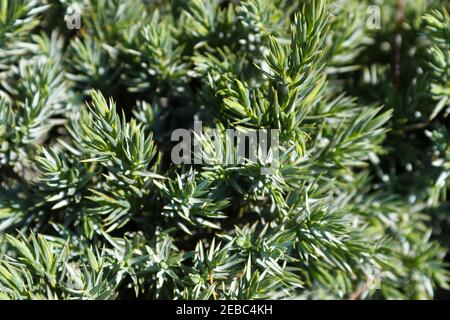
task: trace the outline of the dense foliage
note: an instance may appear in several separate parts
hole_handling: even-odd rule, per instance
[[[0,298],[11,299],[331,299],[429,299],[448,288],[448,268],[445,259],[450,221],[450,203],[447,197],[450,186],[450,3],[445,0],[336,0],[124,0],[0,0]],[[268,176],[260,173],[271,161],[271,155],[237,164],[222,164],[209,135],[198,136],[207,164],[173,164],[171,133],[178,128],[193,129],[195,119],[224,138],[227,129],[279,129],[279,163]],[[80,29],[69,27],[80,10]]]

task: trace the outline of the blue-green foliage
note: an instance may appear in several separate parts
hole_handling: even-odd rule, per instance
[[[396,1],[384,1],[380,8],[381,29],[370,28],[367,22],[369,1],[345,0],[336,1],[242,0],[145,1],[141,0],[0,0],[0,298],[9,299],[238,299],[300,298],[317,299],[432,299],[438,289],[447,289],[449,272],[445,259],[449,228],[450,142],[448,119],[450,104],[450,22],[447,1],[420,0],[398,9]],[[208,165],[175,165],[171,160],[171,133],[178,128],[192,129],[196,119],[225,139],[226,130],[279,129],[279,164],[270,175],[260,175],[269,159],[261,158],[239,164],[224,164],[217,160],[211,137],[202,136],[203,156],[211,161]],[[81,9],[81,30],[68,30],[65,20],[75,4]],[[403,40],[400,47],[393,41],[400,36]]]

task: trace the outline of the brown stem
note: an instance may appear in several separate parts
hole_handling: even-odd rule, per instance
[[[363,293],[369,288],[371,281],[369,280],[362,285],[357,288],[357,290],[350,295],[349,300],[358,300]]]
[[[211,286],[213,286],[214,280],[213,273],[214,272],[210,271],[209,276],[209,281]],[[213,299],[216,300],[217,300],[217,294],[214,288],[213,291]]]

